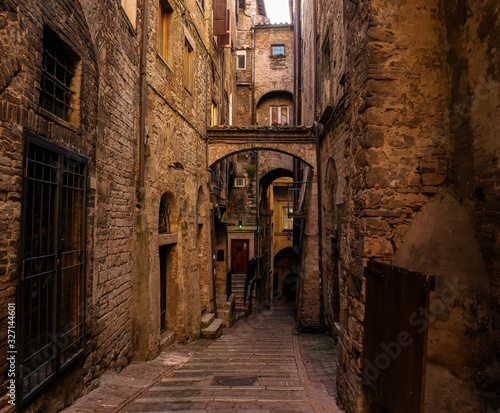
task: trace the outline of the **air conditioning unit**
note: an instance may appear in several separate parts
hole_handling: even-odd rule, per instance
[[[234,185],[236,187],[244,187],[246,186],[246,182],[245,178],[243,178],[239,177],[235,178]]]

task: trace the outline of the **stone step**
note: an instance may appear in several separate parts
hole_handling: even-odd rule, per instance
[[[216,318],[209,326],[201,330],[201,334],[202,338],[216,339],[222,335],[223,324],[223,320],[218,318]]]
[[[212,313],[208,313],[204,315],[203,315],[201,319],[201,328],[203,329],[208,327],[214,321],[215,317],[216,316]]]

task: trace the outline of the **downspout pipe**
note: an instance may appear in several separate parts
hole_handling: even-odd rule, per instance
[[[138,192],[138,198],[140,202],[143,199],[145,190],[144,188],[145,184],[145,159],[146,129],[146,75],[147,53],[147,49],[148,43],[147,39],[148,31],[149,7],[149,0],[144,0],[143,4],[144,6],[142,42],[142,46],[140,70],[140,120],[139,143],[139,169]]]

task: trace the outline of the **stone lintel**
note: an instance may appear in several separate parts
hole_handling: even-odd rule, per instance
[[[158,245],[160,246],[165,245],[176,244],[178,241],[178,234],[176,233],[161,233],[163,234],[158,234]]]

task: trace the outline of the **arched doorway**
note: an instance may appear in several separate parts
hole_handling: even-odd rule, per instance
[[[339,253],[340,213],[341,209],[337,203],[338,178],[336,166],[333,158],[330,158],[327,165],[325,177],[323,222],[324,224],[322,237],[323,249],[323,265],[324,283],[323,294],[325,325],[332,333],[334,330],[334,323],[339,322],[340,304],[339,263]]]
[[[273,306],[294,305],[296,300],[298,269],[298,256],[292,247],[287,247],[276,254],[274,258],[273,285]]]
[[[160,318],[160,333],[164,333],[168,330],[174,330],[176,324],[178,303],[180,294],[178,281],[176,279],[177,253],[176,255],[177,234],[174,229],[176,223],[175,216],[175,203],[172,194],[167,192],[162,195],[159,208],[158,225],[159,270],[160,286],[159,308]]]

